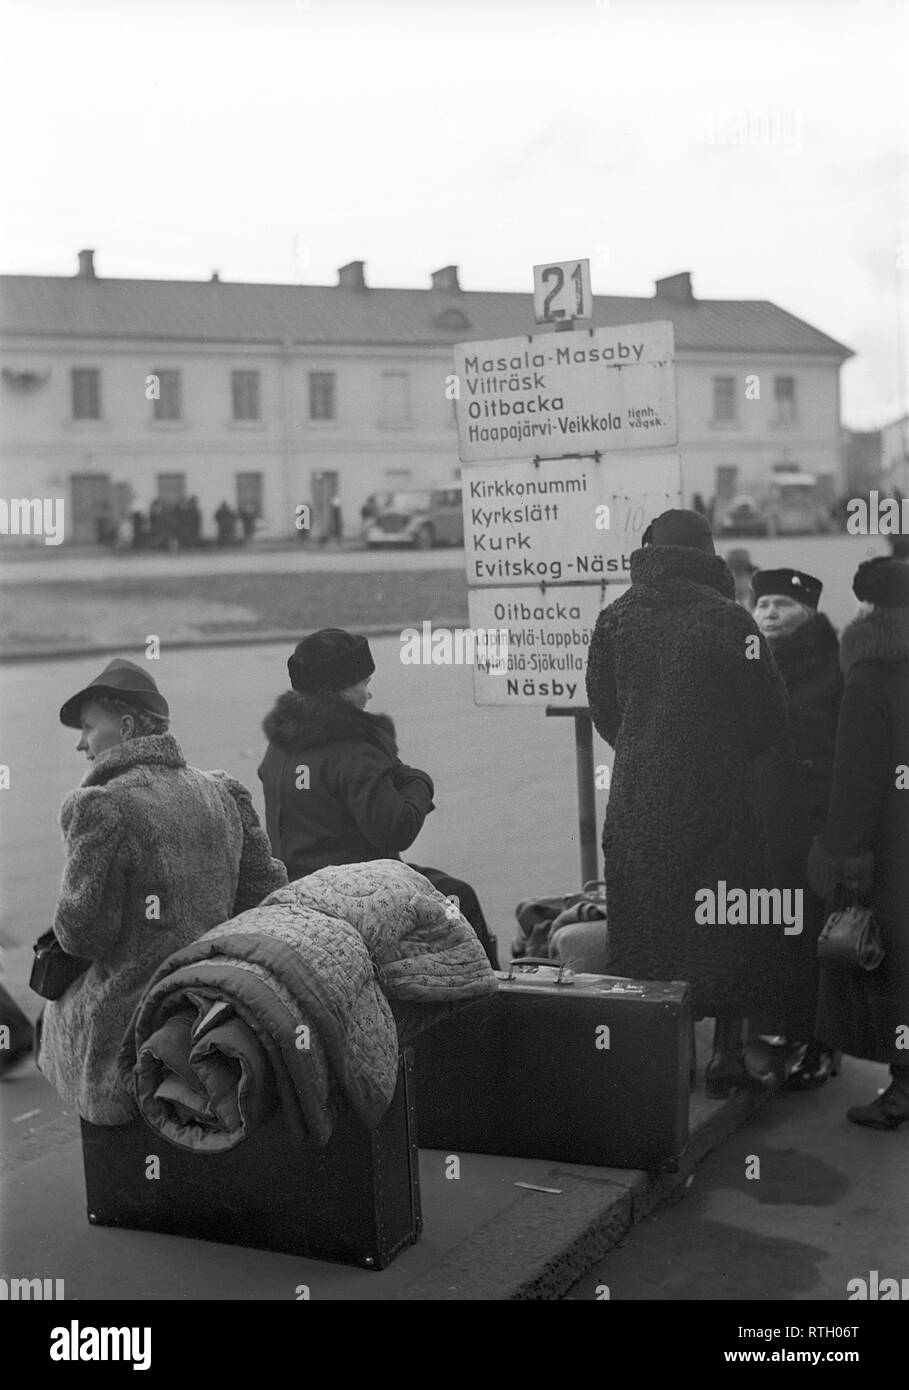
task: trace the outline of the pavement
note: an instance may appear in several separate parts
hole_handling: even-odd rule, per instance
[[[276,1300],[297,1298],[303,1284],[310,1299],[456,1301],[557,1300],[661,1202],[684,1191],[699,1163],[768,1101],[745,1095],[722,1101],[708,1101],[699,1082],[690,1098],[690,1139],[677,1173],[656,1175],[641,1171],[462,1153],[458,1180],[446,1178],[448,1154],[428,1149],[420,1152],[420,1177],[424,1225],[421,1239],[380,1272],[204,1241],[93,1226],[86,1220],[79,1122],[30,1062],[0,1083],[0,1161],[5,1175],[0,1213],[0,1276],[63,1279],[67,1300]],[[709,1052],[710,1024],[698,1025],[699,1077]],[[517,1183],[530,1183],[556,1192],[533,1191]]]

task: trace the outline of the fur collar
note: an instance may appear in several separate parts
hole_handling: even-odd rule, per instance
[[[81,786],[100,785],[136,766],[152,766],[176,768],[186,767],[186,762],[180,746],[170,733],[159,735],[149,735],[130,740],[104,752],[91,764],[82,781]]]
[[[844,629],[841,640],[840,659],[841,668],[846,675],[854,665],[864,661],[876,661],[894,664],[909,661],[909,608],[875,608],[871,612],[858,614]]]
[[[829,666],[838,672],[838,655],[839,645],[836,633],[825,614],[816,611],[797,628],[768,644],[788,688],[801,684],[811,676]]]
[[[663,546],[650,546],[634,551],[631,556],[630,569],[632,583],[644,584],[681,598],[693,599],[692,586],[706,587],[731,600],[735,599],[735,581],[723,558],[693,548],[667,545]]]
[[[371,742],[391,755],[397,756],[394,725],[389,716],[362,711],[338,695],[329,693],[307,694],[291,690],[281,694],[262,725],[266,737],[282,751],[288,752],[340,742]]]

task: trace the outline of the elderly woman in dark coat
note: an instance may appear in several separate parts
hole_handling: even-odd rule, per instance
[[[812,839],[824,828],[832,778],[837,723],[843,687],[837,636],[827,617],[817,609],[823,585],[819,579],[793,568],[760,571],[753,577],[754,619],[770,647],[786,687],[790,729],[788,738],[759,757],[756,763],[757,790],[768,840],[775,885],[803,892],[803,931],[785,939],[786,980],[773,1016],[751,1030],[784,1035],[790,1042],[807,1044],[786,1082],[788,1089],[805,1089],[822,1084],[836,1067],[832,1052],[814,1033],[817,998],[817,940],[825,919],[825,905],[808,885],[806,863]]]
[[[89,962],[88,969],[43,1011],[38,1065],[60,1093],[88,1121],[105,1126],[127,1123],[138,1115],[132,1096],[120,1081],[117,1066],[120,1044],[146,983],[164,959],[228,918],[254,905],[287,881],[283,866],[273,858],[246,788],[223,772],[203,772],[188,766],[177,741],[168,731],[169,707],[149,674],[131,662],[115,658],[97,679],[65,703],[59,714],[63,725],[81,730],[78,746],[91,763],[80,787],[68,795],[60,812],[67,856],[53,930],[64,951]]]
[[[690,981],[694,1015],[716,1017],[715,1051],[707,1072],[708,1092],[716,1096],[765,1080],[748,1072],[742,1051],[742,1018],[753,1010],[770,1007],[778,993],[781,925],[709,925],[696,920],[697,894],[706,889],[718,895],[726,885],[748,891],[771,883],[769,860],[754,787],[753,759],[782,736],[786,727],[785,691],[771,654],[748,612],[735,602],[734,577],[714,549],[708,522],[694,513],[671,511],[656,519],[631,557],[631,589],[600,613],[590,646],[587,679],[588,701],[597,731],[616,751],[603,840],[612,973],[640,978]]]
[[[293,688],[279,696],[262,727],[270,743],[258,771],[264,787],[267,829],[274,853],[283,861],[292,881],[327,866],[396,858],[414,842],[433,806],[434,785],[428,773],[404,764],[398,756],[394,725],[389,717],[365,712],[372,695],[368,685],[376,668],[366,639],[338,629],[323,629],[301,640],[287,664]],[[471,885],[434,868],[412,865],[446,895],[457,899],[456,906],[476,932],[493,967],[498,969],[497,948]]]
[[[877,970],[844,974],[821,967],[817,1032],[832,1045],[853,1056],[890,1065],[891,1084],[877,1100],[847,1110],[852,1122],[879,1129],[895,1129],[909,1119],[909,792],[909,566],[886,556],[862,563],[854,578],[853,591],[867,607],[842,631],[840,660],[846,681],[837,735],[832,794],[823,834],[812,846],[808,864],[810,881],[821,896],[851,894],[871,904],[880,931],[886,955]]]

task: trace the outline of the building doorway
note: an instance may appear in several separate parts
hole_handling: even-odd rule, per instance
[[[70,542],[78,544],[95,543],[98,538],[98,521],[106,515],[112,516],[111,482],[109,474],[70,474],[71,515]]]

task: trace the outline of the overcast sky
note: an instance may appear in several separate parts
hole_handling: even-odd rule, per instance
[[[588,255],[596,293],[650,295],[656,277],[690,269],[698,297],[770,299],[849,345],[859,355],[843,372],[843,421],[856,428],[878,425],[906,409],[909,381],[898,343],[909,305],[909,0],[728,0],[714,4],[677,0],[371,0],[0,0],[4,38],[0,75],[3,204],[0,269],[7,272],[72,274],[78,249],[93,246],[100,276],[190,278],[335,283],[338,265],[365,259],[369,284],[424,286],[432,269],[456,262],[464,289],[530,289],[534,262]]]

